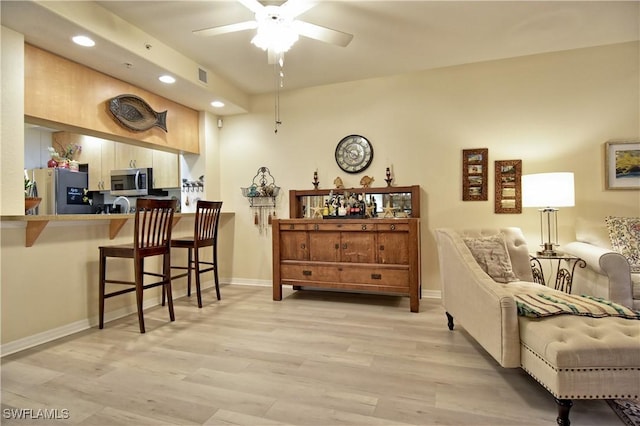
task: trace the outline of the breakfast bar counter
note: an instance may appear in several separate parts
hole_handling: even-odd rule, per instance
[[[8,222],[23,223],[25,227],[25,247],[32,247],[40,235],[47,225],[51,222],[94,222],[101,221],[109,223],[109,240],[114,239],[128,220],[133,220],[136,214],[67,214],[63,215],[9,215],[0,217],[4,227]],[[196,213],[175,213],[173,223],[174,227],[183,217],[194,217]],[[223,211],[222,215],[228,215],[233,213]]]
[[[1,347],[3,356],[50,340],[98,325],[99,276],[99,246],[131,244],[134,237],[135,214],[111,214],[77,215],[0,215],[0,274],[2,303],[1,310]],[[223,280],[232,274],[235,223],[233,210],[221,214],[219,229],[219,246],[224,248],[218,252],[219,273]],[[133,294],[113,299],[105,308],[105,320],[109,321],[136,312],[136,300]],[[175,213],[172,238],[181,238],[194,235],[195,212]],[[113,261],[115,278],[124,280],[134,275],[133,262],[123,259]],[[145,296],[145,307],[160,305],[162,293],[158,287]],[[171,286],[175,297],[186,295],[187,279],[175,279]],[[187,265],[188,256],[185,250],[172,252],[172,262],[176,265]],[[162,265],[162,258],[145,260],[145,268],[152,272],[160,272]],[[202,288],[212,285],[211,276],[206,276]],[[212,250],[205,250],[202,256],[208,260],[212,255]]]

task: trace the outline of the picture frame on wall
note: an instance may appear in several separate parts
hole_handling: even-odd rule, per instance
[[[495,162],[495,188],[494,209],[495,213],[502,214],[517,214],[522,213],[521,177],[522,169],[522,160],[500,160]]]
[[[488,198],[488,182],[487,178],[488,172],[488,148],[481,148],[479,149],[465,149],[462,154],[463,158],[462,171],[462,197],[463,201],[486,201]]]
[[[607,190],[636,190],[640,189],[640,140],[634,140],[630,141],[609,141],[605,143],[605,186]]]

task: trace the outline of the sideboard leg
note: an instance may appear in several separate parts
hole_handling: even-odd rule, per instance
[[[451,316],[447,311],[446,314],[448,323],[447,321],[447,323],[449,330],[453,330],[454,329],[454,325],[453,316]]]
[[[273,287],[273,300],[276,301],[281,301],[282,299],[282,285],[280,284],[275,284],[274,282]]]
[[[569,413],[571,408],[573,404],[572,400],[568,399],[559,399],[555,398],[558,407],[558,411],[557,424],[561,426],[570,426]]]
[[[420,312],[419,311],[419,298],[417,294],[411,294],[410,297],[410,311],[416,313]]]

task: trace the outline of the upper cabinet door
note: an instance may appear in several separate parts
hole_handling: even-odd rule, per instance
[[[115,169],[140,168],[153,167],[153,150],[146,148],[123,143],[117,143],[115,150]]]
[[[154,188],[178,188],[181,186],[180,179],[180,170],[179,155],[175,153],[158,150],[153,150],[152,160],[154,172]]]
[[[102,179],[101,154],[102,139],[87,137],[81,135],[67,134],[74,139],[73,142],[81,147],[80,153],[76,156],[76,160],[83,164],[88,164],[88,180],[89,190],[94,191],[101,191]]]

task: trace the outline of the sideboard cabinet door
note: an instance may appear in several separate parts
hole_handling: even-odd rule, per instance
[[[296,230],[285,230],[280,233],[280,257],[284,260],[309,260],[309,248],[308,235],[306,231]]]

